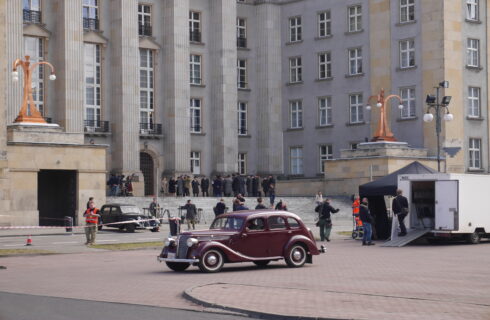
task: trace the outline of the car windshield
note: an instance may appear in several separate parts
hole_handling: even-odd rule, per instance
[[[210,229],[229,230],[240,230],[242,227],[244,219],[240,217],[231,216],[227,217],[216,218],[213,222],[210,227]]]
[[[141,214],[141,212],[139,208],[135,206],[120,206],[120,209],[123,214],[134,213]]]

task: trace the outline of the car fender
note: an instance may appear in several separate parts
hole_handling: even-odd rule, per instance
[[[212,248],[219,249],[224,254],[226,262],[239,262],[252,261],[257,260],[250,257],[244,256],[225,245],[219,242],[212,241],[203,242],[199,243],[197,247],[192,251],[192,256],[199,258],[207,251]]]
[[[314,255],[319,255],[320,253],[317,247],[316,248],[316,243],[314,242],[309,238],[303,235],[296,235],[292,237],[291,237],[284,249],[284,256],[286,256],[289,250],[295,243],[300,242],[304,244],[308,247],[309,254]]]

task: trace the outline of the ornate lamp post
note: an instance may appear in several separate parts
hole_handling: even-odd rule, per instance
[[[16,67],[21,67],[23,71],[24,75],[23,92],[23,99],[21,107],[19,114],[15,120],[16,123],[21,122],[46,123],[46,122],[40,112],[36,108],[32,94],[33,91],[32,86],[32,74],[36,67],[40,65],[47,65],[51,68],[51,73],[49,77],[50,80],[55,80],[56,78],[54,71],[54,67],[50,63],[43,61],[35,63],[31,66],[30,63],[30,56],[25,56],[25,60],[16,59],[13,64],[12,80],[16,83],[19,79],[19,74]]]
[[[390,128],[387,120],[387,116],[385,106],[390,99],[394,98],[398,99],[399,103],[399,110],[403,109],[403,106],[401,97],[393,94],[386,97],[384,97],[384,89],[381,89],[379,94],[371,96],[367,100],[369,104],[369,101],[375,97],[377,102],[376,107],[380,108],[380,115],[377,129],[374,136],[370,141],[397,141],[394,136]],[[368,104],[366,107],[367,110],[371,110],[371,106]]]
[[[434,119],[434,115],[436,119],[436,126],[437,148],[437,154],[438,172],[440,172],[440,135],[442,127],[441,118],[441,111],[443,111],[444,115],[443,117],[445,121],[452,121],[454,117],[449,111],[448,106],[451,100],[451,96],[444,96],[439,103],[439,92],[440,88],[449,88],[449,81],[441,81],[437,87],[435,87],[436,91],[436,95],[427,95],[426,100],[427,105],[428,105],[426,113],[423,117],[424,122],[430,122]],[[431,109],[435,110],[433,115],[431,112]]]

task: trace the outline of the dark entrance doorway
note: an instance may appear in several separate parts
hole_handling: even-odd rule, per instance
[[[75,220],[77,201],[77,178],[76,171],[60,170],[40,170],[38,174],[38,199],[39,221],[39,226],[55,225],[64,226],[64,216],[70,216]]]
[[[154,164],[152,156],[147,153],[143,152],[140,152],[140,170],[142,171],[144,178],[144,192],[145,196],[152,195],[154,195]]]

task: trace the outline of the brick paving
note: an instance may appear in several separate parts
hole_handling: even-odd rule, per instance
[[[222,272],[217,274],[201,274],[195,266],[183,273],[175,273],[156,261],[157,250],[69,254],[48,256],[0,258],[0,263],[7,270],[0,270],[0,291],[144,305],[171,307],[196,310],[207,309],[182,298],[185,289],[194,297],[220,306],[266,313],[324,318],[357,319],[490,319],[490,268],[489,242],[476,245],[411,246],[403,248],[361,247],[360,243],[352,240],[337,239],[328,243],[328,253],[314,259],[314,264],[298,269],[286,268],[284,262],[275,262],[265,269],[259,269],[249,263],[226,265]]]

